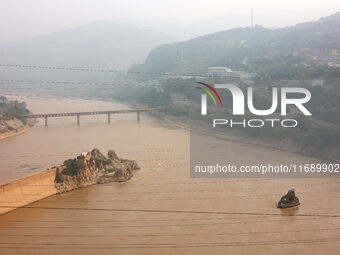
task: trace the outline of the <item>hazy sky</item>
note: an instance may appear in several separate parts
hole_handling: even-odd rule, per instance
[[[160,30],[163,26],[165,33],[173,32],[174,28],[189,26],[197,22],[214,25],[214,21],[220,28],[216,24],[216,29],[250,25],[250,8],[254,7],[254,23],[267,27],[280,27],[294,24],[298,22],[310,21],[340,11],[340,0],[332,0],[317,1],[311,0],[240,0],[236,1],[220,0],[0,0],[0,45],[33,36],[52,32],[85,24],[94,21],[125,21],[135,23],[142,27]]]

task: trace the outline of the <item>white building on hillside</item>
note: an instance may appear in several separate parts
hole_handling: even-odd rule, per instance
[[[230,69],[226,67],[209,67],[207,70],[207,76],[210,77],[231,77],[233,71]]]

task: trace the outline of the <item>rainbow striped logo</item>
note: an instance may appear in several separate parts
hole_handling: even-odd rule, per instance
[[[205,83],[201,82],[197,82],[197,83],[206,87],[206,88],[199,87],[199,89],[200,89],[206,93],[211,97],[214,102],[214,103],[217,107],[217,103],[215,98],[212,93],[208,90],[209,89],[214,93],[218,99],[221,106],[223,106],[223,104],[219,94],[218,93],[213,87]],[[206,89],[207,87],[208,89]]]

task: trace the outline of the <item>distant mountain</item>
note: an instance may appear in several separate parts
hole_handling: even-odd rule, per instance
[[[336,50],[340,51],[340,12],[335,14],[321,19],[317,21],[298,24],[294,26],[277,29],[267,29],[260,26],[249,27],[232,29],[202,36],[183,42],[162,45],[154,49],[149,55],[144,64],[134,65],[130,70],[135,71],[160,72],[195,73],[205,73],[207,66],[226,66],[236,70],[244,70],[258,72],[266,72],[266,70],[278,66],[283,63],[292,65],[288,68],[293,68],[296,64],[325,57],[329,57],[331,53],[336,55]]]
[[[219,17],[214,17],[201,20],[188,24],[182,24],[170,23],[162,22],[158,20],[150,20],[144,19],[140,20],[136,19],[131,21],[131,23],[136,24],[142,24],[144,26],[156,31],[162,31],[167,34],[171,35],[175,38],[182,41],[210,33],[216,32],[241,26],[249,25],[249,15],[235,14],[228,14],[230,15]]]
[[[127,69],[133,64],[143,62],[149,53],[153,48],[162,44],[174,41],[172,37],[166,35],[159,32],[149,30],[139,29],[132,25],[128,24],[119,24],[107,22],[94,22],[86,25],[67,30],[40,36],[10,44],[10,45],[0,48],[0,59],[2,63],[45,65],[80,67],[97,67],[106,68]]]

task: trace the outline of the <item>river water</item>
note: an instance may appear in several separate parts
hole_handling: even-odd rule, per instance
[[[114,183],[93,186],[64,194],[52,196],[30,205],[38,208],[22,208],[0,216],[0,254],[208,254],[339,254],[340,242],[339,194],[340,182],[335,179],[191,179],[189,174],[190,136],[188,131],[143,115],[140,122],[136,122],[136,114],[111,115],[112,123],[107,123],[107,116],[81,116],[80,125],[76,125],[76,117],[50,118],[48,128],[40,121],[26,133],[0,142],[0,182],[5,182],[61,163],[66,159],[95,147],[104,152],[112,148],[121,157],[136,160],[141,167],[131,181],[122,184]],[[121,104],[91,100],[40,98],[21,98],[34,113],[123,109],[128,107]],[[312,160],[304,156],[253,145],[225,141],[231,149],[227,156],[234,159],[276,159],[306,162]],[[291,188],[295,188],[301,201],[299,208],[281,211],[276,208],[277,200]]]

